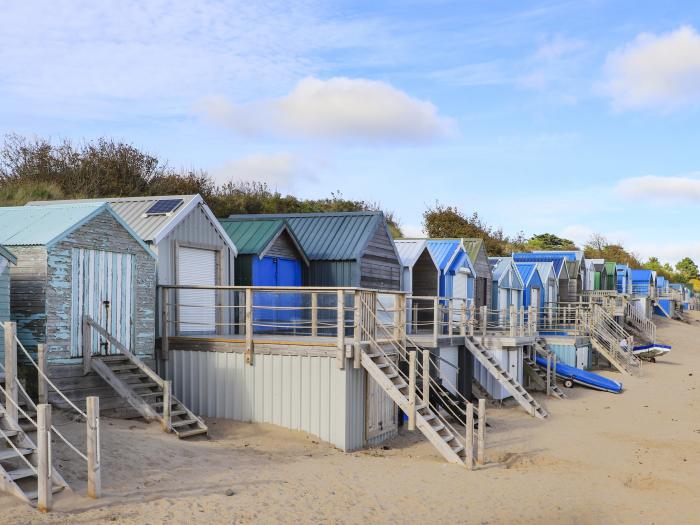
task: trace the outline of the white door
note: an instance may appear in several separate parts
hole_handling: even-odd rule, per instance
[[[72,249],[72,318],[71,357],[82,357],[83,346],[82,333],[82,320],[84,315],[88,315],[130,351],[132,347],[132,326],[134,307],[134,260],[131,254],[76,248]],[[121,352],[92,330],[92,354],[113,354]]]
[[[582,347],[576,347],[576,367],[580,369],[584,369],[588,368],[588,346]]]
[[[216,324],[217,314],[215,290],[184,290],[178,290],[178,298],[177,325],[179,334],[216,334]],[[217,252],[212,250],[184,247],[179,247],[177,255],[177,285],[215,286],[217,282]]]
[[[530,305],[536,309],[537,310],[539,310],[540,306],[540,289],[538,288],[533,288],[531,289],[530,300]]]
[[[468,275],[466,272],[458,271],[454,277],[453,291],[452,312],[452,317],[453,321],[460,321],[462,305],[466,303],[468,288]]]

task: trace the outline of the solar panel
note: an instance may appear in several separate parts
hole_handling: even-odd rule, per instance
[[[183,203],[183,199],[165,199],[156,201],[146,212],[145,211],[146,215],[157,215],[170,213],[179,207]]]

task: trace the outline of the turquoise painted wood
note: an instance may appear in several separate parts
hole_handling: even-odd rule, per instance
[[[133,331],[133,319],[135,308],[133,289],[135,276],[133,256],[131,254],[78,248],[73,248],[72,287],[71,357],[81,357],[83,345],[82,328],[82,316],[86,314],[90,316],[113,335],[128,349],[132,349]],[[120,353],[93,331],[92,336],[93,353],[111,354]]]

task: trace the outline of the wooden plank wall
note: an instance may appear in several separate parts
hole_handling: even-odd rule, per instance
[[[400,290],[401,280],[401,265],[396,255],[393,241],[388,232],[384,221],[379,221],[375,231],[366,248],[360,262],[360,270],[361,274],[360,287],[389,290]]]
[[[10,268],[10,297],[11,319],[17,323],[17,334],[19,339],[28,350],[35,351],[38,344],[45,341],[46,319],[46,309],[45,305],[47,278],[47,254],[44,246],[11,246],[10,248],[17,258],[17,265]]]

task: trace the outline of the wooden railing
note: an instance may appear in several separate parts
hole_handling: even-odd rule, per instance
[[[632,303],[627,303],[625,310],[625,318],[628,322],[639,330],[652,343],[656,342],[656,325],[650,320],[644,317],[641,313]]]

